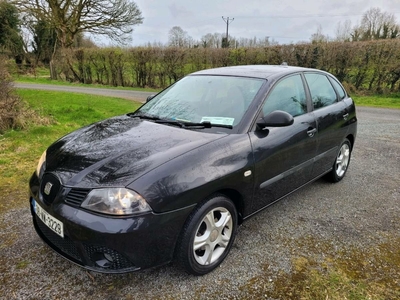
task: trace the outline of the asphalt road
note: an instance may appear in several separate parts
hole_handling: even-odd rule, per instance
[[[231,252],[221,266],[213,272],[202,277],[189,276],[172,265],[131,274],[107,275],[89,272],[61,258],[42,242],[33,229],[27,199],[25,208],[8,210],[0,213],[0,299],[7,299],[261,299],[297,299],[292,295],[279,296],[280,291],[301,278],[298,269],[309,265],[318,270],[324,270],[327,264],[339,263],[346,270],[357,272],[362,276],[368,276],[367,287],[372,289],[387,284],[397,284],[397,293],[400,280],[400,266],[391,261],[400,261],[399,243],[400,230],[400,110],[361,108],[357,109],[358,117],[358,134],[349,169],[344,180],[334,185],[321,179],[307,186],[253,217],[241,226]],[[388,259],[379,260],[382,255]],[[391,289],[396,293],[396,285]],[[392,296],[385,299],[396,299]]]
[[[115,97],[142,102],[145,102],[146,98],[151,95],[156,93],[130,90],[98,88],[85,87],[77,86],[73,86],[65,85],[67,86],[59,85],[41,84],[21,83],[14,83],[16,88],[30,89],[41,90],[60,91],[69,92],[91,94],[105,96]]]

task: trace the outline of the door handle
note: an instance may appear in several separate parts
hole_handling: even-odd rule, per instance
[[[307,132],[307,133],[309,137],[313,137],[317,131],[317,129],[315,128],[311,128],[313,129],[309,129]]]
[[[344,120],[347,120],[349,116],[349,114],[347,113],[343,115]]]

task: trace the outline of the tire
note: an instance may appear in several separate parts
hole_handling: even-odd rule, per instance
[[[343,143],[341,145],[339,149],[339,151],[333,164],[333,167],[330,173],[327,174],[327,179],[332,182],[337,182],[341,181],[344,177],[347,171],[350,161],[351,156],[352,146],[349,140],[345,139]]]
[[[230,251],[236,235],[237,225],[237,213],[236,208],[232,201],[224,196],[218,195],[207,199],[198,205],[191,214],[186,222],[179,239],[176,250],[176,261],[187,273],[195,275],[203,275],[210,272],[220,265]]]

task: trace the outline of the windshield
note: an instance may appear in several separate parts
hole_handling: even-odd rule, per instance
[[[257,93],[265,80],[261,79],[227,76],[192,75],[182,79],[156,96],[138,110],[135,114],[141,114],[162,119],[167,119],[185,122],[206,123],[221,125],[235,126],[239,123]]]

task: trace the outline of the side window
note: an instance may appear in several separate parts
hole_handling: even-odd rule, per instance
[[[277,83],[273,88],[272,92],[268,96],[264,104],[263,109],[264,116],[276,110],[281,110],[290,113],[293,117],[307,113],[307,101],[302,79],[300,75],[296,75],[285,78]]]
[[[314,108],[315,109],[328,106],[336,102],[337,102],[337,96],[330,82],[326,76],[321,74],[309,73],[305,75],[310,91]]]
[[[338,82],[338,81],[333,78],[330,78],[330,80],[332,83],[337,92],[338,92],[339,96],[340,99],[344,99],[346,95],[346,94],[343,88]]]

